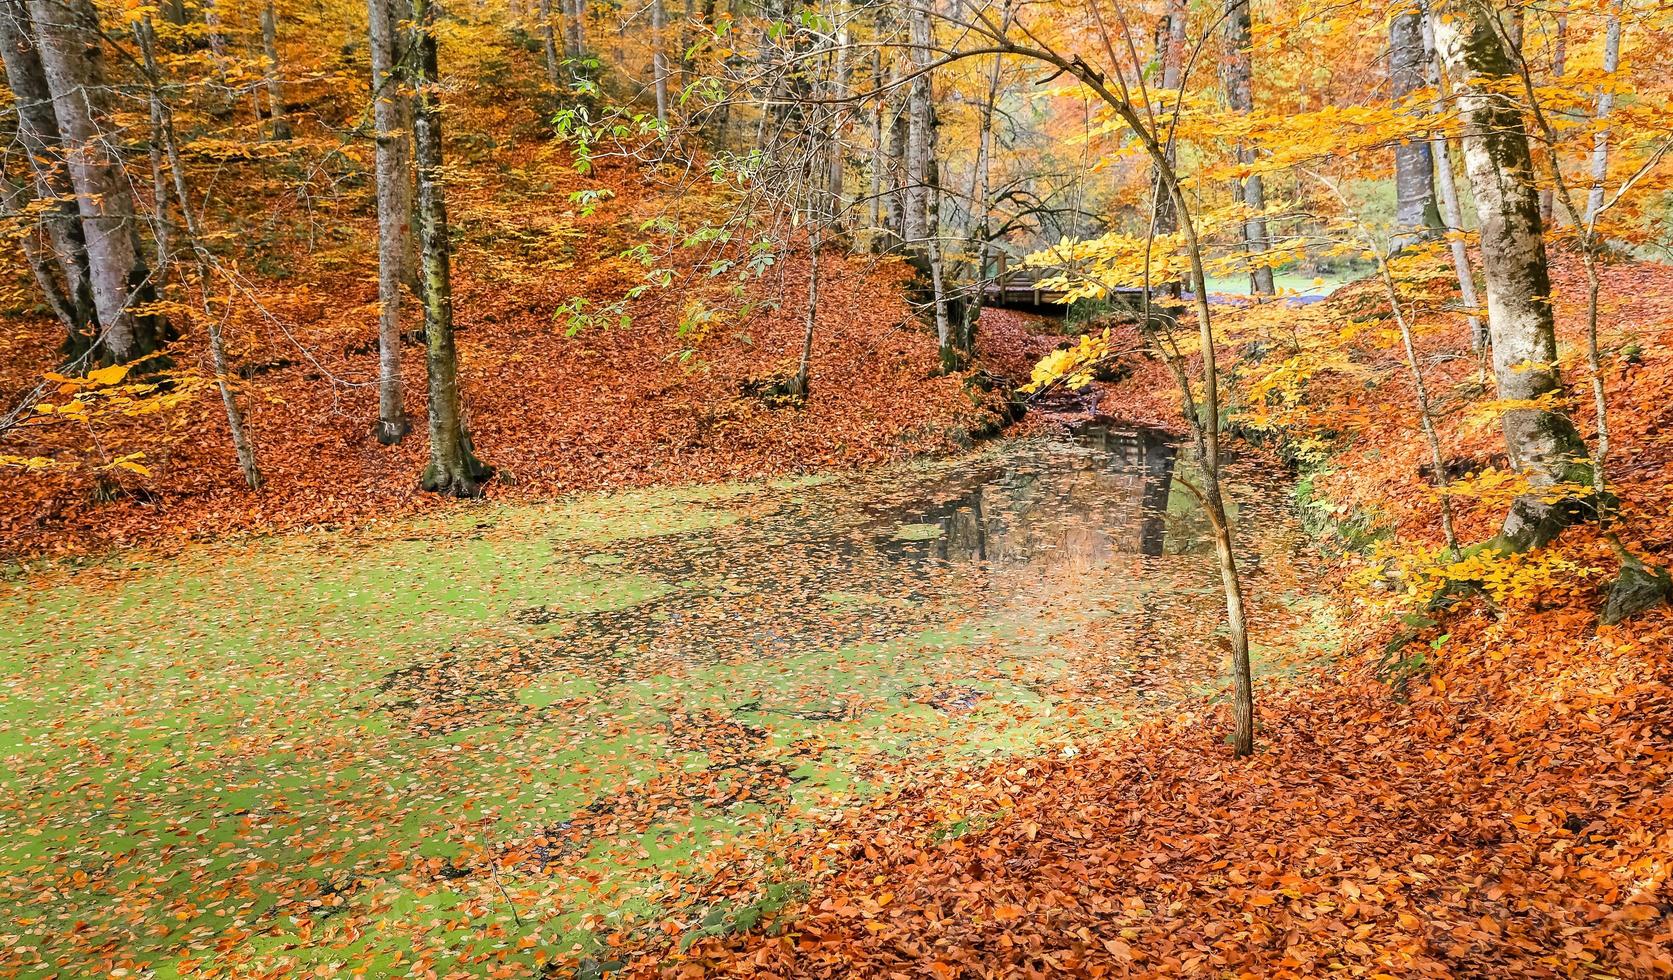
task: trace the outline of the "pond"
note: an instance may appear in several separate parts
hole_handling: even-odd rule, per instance
[[[10,586],[0,597],[0,882],[28,913],[1,928],[0,967],[47,973],[46,963],[151,969],[162,975],[348,963],[401,973],[418,963],[479,973],[484,963],[530,963],[628,921],[655,921],[661,903],[733,847],[768,849],[779,835],[934,767],[1072,748],[1224,685],[1221,597],[1202,517],[1173,478],[1194,464],[1172,444],[1147,432],[1096,429],[1073,441],[1005,441],[962,458],[861,474],[589,496],[537,506],[482,505],[350,533],[312,533],[198,547],[166,561],[131,557]],[[1309,595],[1310,557],[1280,484],[1234,464],[1232,488],[1258,641],[1326,648],[1330,627]]]

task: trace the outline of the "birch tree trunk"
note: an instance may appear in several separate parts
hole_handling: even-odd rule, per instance
[[[885,142],[885,119],[888,102],[887,98],[877,98],[873,105],[871,143],[872,155],[868,166],[869,178],[870,227],[867,239],[868,249],[875,254],[885,249],[883,176],[889,156]],[[881,52],[874,52],[872,66],[872,86],[874,90],[881,90],[884,80]]]
[[[1593,137],[1591,160],[1591,181],[1586,210],[1586,222],[1590,227],[1603,206],[1608,169],[1608,154],[1609,130],[1607,121],[1613,107],[1614,95],[1612,90],[1613,76],[1618,69],[1621,38],[1621,0],[1613,0],[1607,22],[1602,67],[1607,79],[1600,88],[1597,97],[1595,116],[1597,127]]]
[[[987,88],[980,108],[976,171],[972,183],[974,196],[970,238],[975,239],[977,250],[973,279],[975,286],[965,299],[963,331],[967,340],[967,348],[973,352],[983,304],[984,288],[988,275],[988,267],[993,251],[993,228],[992,151],[994,135],[994,120],[1002,81],[1003,57],[995,54],[990,69]],[[1000,30],[1002,36],[1008,33],[1013,13],[1011,5],[1007,4],[1002,12]]]
[[[133,197],[116,148],[118,136],[111,127],[97,15],[88,0],[32,0],[31,7],[43,73],[49,89],[85,238],[92,295],[99,325],[98,350],[103,363],[132,362],[160,351],[166,339],[166,323],[154,315],[136,316],[132,307],[152,302],[155,297],[149,269],[140,253]]]
[[[1225,30],[1227,50],[1223,72],[1223,83],[1228,103],[1234,111],[1247,114],[1253,110],[1252,69],[1250,0],[1228,0]],[[1253,257],[1267,248],[1267,221],[1262,215],[1265,209],[1264,180],[1257,172],[1241,182],[1241,197],[1252,215],[1245,221],[1244,236],[1246,247]],[[1251,275],[1252,293],[1269,296],[1275,293],[1272,269],[1257,259],[1252,258]],[[1237,150],[1238,160],[1245,164],[1253,164],[1257,157],[1253,147],[1241,144]]]
[[[920,271],[929,275],[934,323],[937,331],[942,371],[958,370],[964,359],[949,316],[944,265],[940,240],[940,194],[938,175],[938,138],[930,75],[926,69],[933,59],[930,48],[934,41],[932,14],[925,2],[914,3],[909,12],[910,55],[916,75],[911,82],[907,156],[907,186],[905,234],[908,250],[916,258]]]
[[[45,297],[65,327],[64,355],[73,363],[89,351],[98,333],[98,319],[92,291],[86,246],[73,186],[62,158],[62,141],[53,104],[35,41],[35,31],[26,0],[0,0],[0,49],[17,114],[17,138],[28,163],[32,196],[44,204],[38,221],[52,258],[43,255],[35,271]]]
[[[884,198],[885,212],[885,225],[888,231],[882,251],[891,251],[907,242],[908,202],[907,184],[910,178],[909,156],[910,136],[911,99],[909,92],[893,109],[893,116],[889,123],[885,167],[890,188]]]
[[[265,65],[265,86],[268,97],[272,139],[281,141],[291,139],[292,131],[286,115],[277,39],[277,21],[273,0],[266,0],[261,11],[262,42]]]
[[[972,183],[974,196],[972,204],[971,227],[968,237],[975,241],[976,251],[973,279],[976,287],[966,302],[967,331],[973,339],[980,315],[992,246],[992,181],[991,166],[994,116],[1003,65],[1002,58],[996,54],[993,59],[986,92],[979,111],[977,157]]]
[[[926,224],[928,205],[927,183],[929,142],[929,131],[931,124],[930,83],[925,68],[931,59],[929,48],[932,34],[928,8],[918,1],[909,11],[910,59],[915,76],[909,84],[908,100],[903,233],[909,251],[922,256],[927,233]]]
[[[432,0],[410,0],[416,50],[411,70],[416,97],[414,137],[418,178],[428,376],[430,461],[419,480],[424,490],[462,497],[480,496],[482,483],[494,473],[475,456],[459,386],[453,325],[448,228],[444,191],[437,41],[434,32],[434,8]]]
[[[1393,233],[1390,238],[1390,251],[1397,253],[1420,242],[1434,237],[1441,224],[1435,198],[1434,169],[1430,145],[1426,140],[1407,140],[1394,147],[1394,164],[1396,201]],[[1392,18],[1389,31],[1390,94],[1399,101],[1425,86],[1426,64],[1422,14],[1415,9]]]
[[[668,68],[665,47],[665,10],[662,0],[650,0],[653,85],[656,110],[658,122],[666,127],[669,117]]]
[[[1491,340],[1485,324],[1477,312],[1481,306],[1473,276],[1473,271],[1467,248],[1462,238],[1463,220],[1451,153],[1451,141],[1443,137],[1437,140],[1435,158],[1437,181],[1444,210],[1444,218],[1448,234],[1451,258],[1459,288],[1460,303],[1469,311],[1466,315],[1473,350],[1479,353],[1489,350]]]
[[[405,149],[411,137],[402,119],[400,78],[394,73],[396,24],[389,0],[368,0],[372,95],[374,110],[377,199],[379,226],[379,416],[372,432],[381,444],[392,445],[401,441],[411,429],[404,405],[404,387],[401,369],[401,302],[411,244],[411,182]]]
[[[1461,304],[1469,311],[1466,315],[1471,341],[1471,350],[1480,355],[1489,350],[1490,340],[1486,325],[1477,312],[1481,307],[1468,250],[1462,238],[1464,226],[1452,155],[1452,140],[1439,135],[1433,142],[1432,155],[1435,168],[1435,181],[1439,194],[1445,231],[1448,236],[1451,259],[1458,285]],[[1446,91],[1441,60],[1436,49],[1433,24],[1434,10],[1432,3],[1425,2],[1423,14],[1424,45],[1429,84],[1439,93]]]
[[[1534,490],[1514,501],[1502,527],[1501,544],[1521,550],[1545,544],[1579,516],[1572,494],[1559,493],[1555,504],[1549,499],[1551,486],[1590,485],[1591,477],[1587,449],[1572,421],[1551,401],[1567,393],[1559,375],[1549,272],[1530,147],[1520,106],[1504,93],[1512,74],[1511,59],[1487,18],[1497,13],[1490,9],[1459,9],[1463,0],[1444,4],[1434,22],[1437,43],[1464,126],[1462,145],[1479,221],[1493,357],[1499,397],[1519,405],[1504,412],[1503,428],[1511,464],[1527,477]]]

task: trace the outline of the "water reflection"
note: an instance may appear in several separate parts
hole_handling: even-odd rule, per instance
[[[384,688],[392,708],[412,714],[415,726],[438,733],[478,723],[484,712],[514,706],[520,689],[549,672],[580,676],[604,688],[707,665],[735,665],[741,678],[795,673],[794,664],[862,645],[884,645],[969,623],[1074,622],[1090,608],[1115,612],[1113,633],[1087,649],[1159,655],[1163,636],[1185,632],[1179,602],[1195,606],[1215,585],[1213,565],[1198,554],[1202,521],[1171,488],[1180,459],[1173,443],[1143,430],[1090,429],[1074,441],[1007,442],[955,464],[885,470],[793,489],[762,488],[726,504],[738,520],[694,532],[616,541],[607,556],[570,552],[560,543],[554,560],[586,579],[600,567],[634,575],[648,597],[623,608],[573,614],[558,604],[508,610],[511,619],[539,632],[508,646],[452,650],[388,677]],[[1090,672],[1110,674],[1105,651]],[[806,692],[770,708],[785,710]]]
[[[999,569],[1041,564],[1087,571],[1119,555],[1162,556],[1167,545],[1168,515],[1177,450],[1173,443],[1152,431],[1098,427],[1085,429],[1074,445],[1045,447],[974,471],[952,474],[928,505],[896,509],[892,514],[908,532],[889,549],[898,557],[920,559],[926,555],[948,562],[980,562]]]

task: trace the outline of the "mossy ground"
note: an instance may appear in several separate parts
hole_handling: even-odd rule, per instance
[[[24,975],[82,975],[120,968],[161,976],[288,973],[343,966],[379,976],[421,969],[524,975],[537,964],[591,950],[592,936],[648,921],[727,846],[766,847],[775,833],[908,778],[915,769],[1044,750],[1123,726],[1216,678],[1211,571],[1196,555],[974,568],[934,559],[941,536],[899,531],[935,525],[913,509],[975,463],[920,465],[860,480],[733,484],[583,497],[540,506],[485,505],[345,534],[319,532],[195,547],[165,561],[134,556],[76,569],[18,572],[0,595],[0,876],[7,897],[0,965]]]

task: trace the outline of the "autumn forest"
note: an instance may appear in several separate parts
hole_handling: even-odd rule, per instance
[[[0,977],[826,977],[1673,977],[1673,344],[1673,11],[1639,0],[0,0]]]

